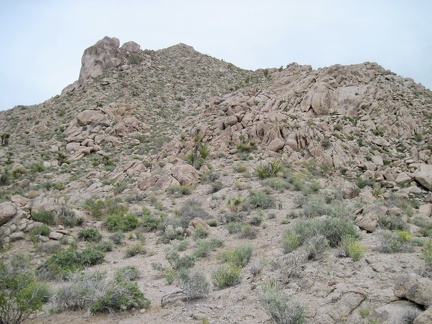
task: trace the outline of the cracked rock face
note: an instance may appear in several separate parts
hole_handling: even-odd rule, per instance
[[[116,38],[105,37],[94,45],[85,50],[81,62],[81,68],[78,83],[83,84],[101,75],[106,71],[117,67],[122,64],[122,52],[119,47],[121,42]]]

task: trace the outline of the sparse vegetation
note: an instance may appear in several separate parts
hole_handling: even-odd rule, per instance
[[[36,279],[32,269],[29,265],[26,257],[22,255],[13,254],[5,261],[0,261],[0,323],[21,323],[28,318],[34,313],[41,309],[44,304],[49,300],[51,294],[48,285]]]
[[[260,295],[259,295],[261,303],[266,311],[271,317],[274,322],[280,324],[300,324],[305,323],[305,319],[304,308],[301,304],[294,302],[290,301],[288,297],[284,294],[279,285],[279,283],[273,281],[269,281],[264,283],[261,287]]]

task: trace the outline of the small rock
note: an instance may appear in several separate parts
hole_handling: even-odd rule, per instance
[[[17,212],[17,208],[15,204],[10,202],[5,202],[0,204],[0,226],[6,223],[10,220],[15,216]]]
[[[25,238],[25,236],[24,232],[20,231],[13,233],[9,236],[11,241],[13,242],[14,241],[21,240]]]
[[[56,232],[50,232],[49,236],[48,237],[53,240],[60,240],[62,239],[64,235],[60,233]]]

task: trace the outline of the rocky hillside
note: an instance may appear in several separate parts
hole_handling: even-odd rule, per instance
[[[158,323],[174,322],[207,323],[430,323],[432,314],[428,308],[432,303],[432,92],[410,79],[403,78],[374,63],[329,67],[317,69],[292,63],[285,67],[248,71],[201,53],[182,43],[159,51],[143,50],[134,41],[120,45],[119,39],[106,37],[84,51],[79,79],[64,89],[61,94],[36,106],[18,106],[0,114],[1,143],[0,158],[0,219],[4,277],[14,267],[10,260],[21,253],[30,254],[29,268],[39,282],[47,283],[53,291],[41,310],[31,313],[29,323],[64,321],[66,310],[73,322]],[[65,297],[63,289],[73,292],[81,285],[96,287],[102,293],[117,283],[142,292],[146,298],[126,297],[132,303],[119,306],[111,295],[109,305],[101,306],[100,296]],[[136,276],[126,283],[118,280],[119,272],[135,271]],[[90,259],[79,265],[71,260],[85,254]],[[231,261],[235,252],[247,255],[238,263]],[[71,273],[85,269],[86,275],[72,277]],[[97,285],[91,274],[100,273]]]

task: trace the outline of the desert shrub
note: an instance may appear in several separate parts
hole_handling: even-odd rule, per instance
[[[396,216],[386,215],[380,215],[378,219],[379,226],[385,229],[392,230],[399,230],[403,231],[408,229],[408,226],[405,221],[401,218]]]
[[[118,214],[112,214],[107,217],[104,222],[105,226],[107,227],[109,231],[114,232],[121,231],[125,232],[130,231],[138,227],[139,225],[139,221],[136,215],[132,214],[124,214],[120,213]]]
[[[203,297],[209,294],[210,288],[210,284],[204,274],[197,272],[192,272],[192,273],[181,276],[179,280],[179,286],[183,293],[186,295],[187,299],[195,299]]]
[[[212,251],[222,246],[223,246],[223,241],[219,239],[215,238],[210,238],[212,239],[199,240],[196,245],[196,248],[193,254],[194,258],[203,258],[207,257],[210,253]]]
[[[221,252],[220,258],[225,262],[237,267],[244,267],[249,261],[252,255],[252,247],[249,245],[243,245],[238,247],[227,250],[222,253]]]
[[[42,226],[37,226],[33,228],[29,231],[29,234],[32,236],[36,236],[40,235],[47,236],[50,234],[51,230],[51,228],[47,225],[40,225]]]
[[[86,200],[84,204],[84,209],[90,213],[93,218],[97,219],[101,219],[108,215],[118,214],[118,215],[127,213],[127,208],[123,205],[119,199],[115,199],[97,200],[93,197]]]
[[[91,247],[89,247],[79,252],[72,248],[60,251],[57,253],[51,256],[41,265],[37,269],[38,274],[40,277],[51,278],[64,278],[71,272],[75,272],[84,268],[102,263],[104,260],[104,253]]]
[[[202,227],[199,227],[195,229],[195,231],[192,236],[194,240],[203,239],[207,237],[208,237],[209,233],[206,229]]]
[[[337,247],[341,241],[344,236],[349,235],[355,238],[360,237],[355,226],[351,220],[343,218],[327,217],[328,218],[307,221],[303,223],[306,229],[309,225],[309,229],[302,233],[302,221],[298,222],[295,227],[297,234],[304,237],[311,237],[317,234],[321,234],[328,240],[330,247]]]
[[[73,227],[77,225],[78,224],[78,220],[74,211],[65,206],[62,206],[57,217],[58,223],[67,227]]]
[[[258,208],[266,209],[271,208],[275,206],[275,201],[274,197],[267,193],[267,192],[260,190],[256,191],[249,191],[249,195],[247,199],[247,205],[251,208],[253,209]]]
[[[260,302],[266,311],[271,317],[274,322],[280,324],[300,324],[305,323],[304,308],[301,304],[292,302],[289,299],[283,292],[277,282],[271,281],[269,282],[265,282],[261,287],[259,295]]]
[[[417,217],[413,219],[413,223],[419,227],[418,233],[422,236],[431,238],[432,236],[432,222],[429,220],[422,217]]]
[[[289,253],[295,250],[301,244],[300,240],[300,236],[288,230],[283,233],[282,238],[282,244],[284,252],[285,253]]]
[[[96,243],[92,245],[93,248],[102,252],[108,252],[113,251],[113,242],[110,240],[103,240],[102,242]]]
[[[212,280],[213,284],[216,288],[220,289],[236,285],[240,282],[241,267],[230,264],[226,264],[221,266],[216,270],[212,274]]]
[[[236,213],[239,212],[242,206],[243,202],[242,198],[238,196],[238,197],[233,198],[229,198],[227,202],[227,205],[230,210],[232,213]]]
[[[257,176],[262,179],[274,177],[280,172],[282,171],[282,166],[279,162],[273,161],[274,162],[260,164],[257,168],[256,171]]]
[[[189,195],[192,193],[193,189],[193,187],[189,185],[170,185],[167,190],[168,192],[169,193],[177,197],[179,197]]]
[[[186,240],[181,241],[178,245],[177,248],[178,251],[184,251],[188,248],[189,244],[190,243]]]
[[[426,267],[431,268],[432,268],[432,240],[427,240],[429,241],[425,241],[422,248],[422,253],[424,261],[425,261]]]
[[[321,234],[318,234],[314,236],[309,238],[304,244],[304,249],[306,254],[306,258],[309,260],[316,260],[329,246],[329,242],[325,236]]]
[[[85,228],[79,231],[78,234],[78,238],[84,240],[84,241],[95,242],[100,242],[102,239],[102,235],[96,228],[88,227],[90,228]]]
[[[359,261],[367,250],[365,246],[360,243],[357,238],[347,235],[342,238],[340,245],[345,255],[350,257],[355,261]]]
[[[149,231],[156,230],[162,222],[166,219],[166,215],[158,212],[159,213],[152,213],[149,209],[144,207],[143,209],[143,213],[141,219],[141,223],[144,228]]]
[[[50,297],[50,291],[47,285],[37,280],[31,269],[28,265],[25,257],[14,254],[5,261],[0,261],[0,323],[20,323],[27,319],[32,314],[36,312],[42,308],[43,304],[47,302]]]
[[[257,146],[255,142],[254,141],[248,142],[241,141],[241,143],[237,144],[237,148],[238,152],[243,153],[249,153],[257,149]]]
[[[114,274],[114,280],[119,281],[133,281],[139,279],[140,275],[140,273],[139,269],[135,266],[129,265],[131,266],[127,266],[117,269],[116,270]]]
[[[124,278],[118,277],[112,280],[108,281],[105,273],[95,272],[97,273],[78,273],[69,277],[69,282],[59,289],[56,294],[54,299],[54,303],[56,311],[86,309],[93,313],[105,312],[106,311],[113,312],[126,310],[136,308],[146,308],[150,305],[150,301],[143,294],[136,283]]]
[[[199,272],[195,272],[189,273],[189,271],[182,270],[178,277],[178,283],[179,289],[167,294],[162,297],[161,302],[162,307],[166,304],[166,300],[172,296],[180,293],[185,295],[188,300],[200,298],[204,297],[208,295],[210,290],[210,284],[207,279],[205,275]]]
[[[319,196],[315,196],[309,197],[305,196],[301,196],[301,198],[297,199],[296,198],[296,202],[299,207],[302,207],[301,216],[312,218],[324,215],[331,215],[332,211],[331,207],[327,204],[323,197]]]
[[[215,193],[219,191],[224,187],[223,183],[219,181],[214,181],[216,182],[211,183],[211,186],[208,193]]]
[[[234,164],[233,168],[235,172],[240,173],[244,173],[248,171],[248,170],[247,166],[241,163],[238,163]]]
[[[227,224],[226,227],[229,233],[229,234],[233,234],[241,232],[243,224],[239,222],[231,222]]]
[[[216,181],[220,177],[219,173],[216,172],[212,170],[209,170],[201,175],[200,179],[202,183],[211,183]]]
[[[205,160],[209,156],[210,152],[208,145],[201,143],[198,147],[198,151],[200,156]]]
[[[279,177],[273,177],[265,179],[262,181],[263,185],[268,186],[273,189],[278,191],[281,192],[285,191],[285,190],[290,188],[290,184],[284,179]]]
[[[289,253],[296,249],[299,246],[304,246],[308,259],[315,259],[328,247],[337,247],[345,236],[350,236],[356,239],[360,238],[356,228],[350,220],[344,218],[326,217],[328,218],[319,219],[301,220],[296,223],[293,229],[285,232],[282,237],[282,243],[285,253]]]
[[[182,257],[178,254],[178,252],[172,249],[167,251],[165,256],[167,260],[170,264],[173,269],[176,270],[184,268],[187,269],[194,267],[195,263],[195,259],[194,256],[190,256],[186,255]]]
[[[411,234],[407,231],[386,232],[387,231],[382,233],[380,237],[381,247],[381,251],[385,253],[409,252],[412,252],[414,249],[414,247]]]
[[[115,245],[119,245],[123,243],[122,242],[124,238],[124,234],[121,232],[116,232],[112,234],[111,234],[109,238]]]
[[[141,242],[131,246],[126,249],[126,256],[128,257],[132,257],[139,254],[146,254],[147,252],[145,245]]]
[[[190,220],[191,220],[196,217],[200,217],[200,218],[204,219],[208,218],[209,215],[204,209],[201,202],[195,199],[188,199],[184,204],[180,210],[179,213],[180,220],[180,224],[184,229],[188,227]]]
[[[242,224],[239,234],[239,238],[248,239],[255,239],[257,235],[257,230],[249,224]]]
[[[258,214],[259,215],[256,215],[252,216],[250,220],[249,219],[249,224],[256,226],[260,226],[261,225],[263,220],[263,216]]]
[[[52,225],[55,224],[55,215],[53,212],[44,210],[40,210],[42,211],[32,211],[31,214],[32,219],[36,221],[41,222],[48,225]]]

